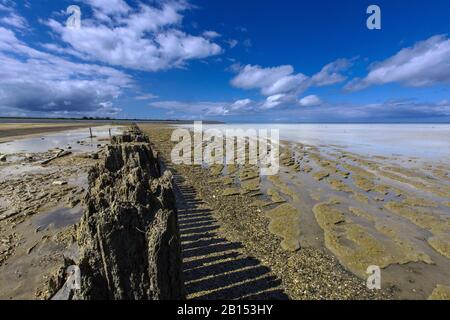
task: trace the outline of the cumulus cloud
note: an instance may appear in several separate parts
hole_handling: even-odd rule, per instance
[[[331,85],[345,81],[346,77],[342,74],[351,66],[351,61],[346,59],[340,59],[326,65],[316,74],[311,77],[301,73],[295,73],[294,68],[290,65],[284,65],[266,68],[256,65],[248,65],[242,66],[238,64],[234,64],[228,69],[238,74],[230,81],[232,86],[243,89],[258,89],[265,99],[259,106],[262,109],[271,109],[288,105],[294,105],[306,107],[321,105],[321,99],[315,95],[311,95],[298,99],[300,95],[310,88]]]
[[[234,102],[228,107],[230,111],[234,112],[239,111],[237,112],[245,111],[250,109],[253,103],[254,102],[250,99],[242,99]]]
[[[381,85],[389,83],[397,82],[406,86],[417,87],[421,87],[436,84],[450,84],[450,39],[446,36],[442,35],[438,35],[417,43],[411,47],[403,49],[393,56],[381,62],[374,64],[365,78],[361,79],[355,79],[346,85],[346,89],[351,90],[359,90],[374,85]]]
[[[307,87],[308,77],[302,74],[293,74],[294,70],[292,66],[288,65],[284,65],[276,67],[263,68],[256,65],[247,65],[241,68],[237,76],[231,80],[231,84],[237,88],[248,89],[260,89],[262,95],[269,96],[288,92],[301,90],[301,89]]]
[[[113,105],[113,101],[121,94],[123,89],[132,85],[132,81],[129,76],[115,69],[93,64],[75,63],[33,48],[20,41],[12,31],[0,27],[0,85],[0,112],[5,115],[23,112],[27,114],[46,115],[64,114],[69,115],[108,115],[117,113],[119,109]]]
[[[218,33],[214,31],[208,30],[203,32],[203,36],[208,39],[214,39],[222,36]]]
[[[246,114],[257,112],[262,106],[263,102],[256,102],[250,99],[241,99],[230,102],[224,102],[202,101],[198,102],[172,101],[156,101],[149,104],[150,107],[154,108],[167,109],[172,114],[185,115],[189,115],[194,117],[201,118],[204,116],[226,116]]]
[[[95,13],[109,15],[124,14],[128,13],[131,9],[130,7],[125,1],[121,0],[80,0],[83,2],[93,7]]]
[[[172,114],[190,115],[199,118],[203,116],[223,116],[242,115],[255,114],[268,111],[282,106],[285,107],[290,105],[293,106],[314,107],[323,103],[318,96],[314,95],[307,96],[299,100],[297,99],[295,95],[283,94],[274,94],[276,95],[268,96],[265,100],[257,101],[249,99],[242,99],[231,102],[213,102],[209,101],[195,102],[171,101],[156,101],[149,104],[150,107],[165,109],[169,110]]]
[[[235,87],[245,89],[260,89],[261,94],[268,97],[281,94],[292,95],[297,95],[314,86],[322,86],[335,84],[343,81],[347,78],[341,72],[345,71],[351,64],[349,60],[345,59],[340,59],[323,67],[321,71],[311,77],[305,75],[301,73],[294,73],[294,68],[290,65],[286,65],[264,68],[257,65],[250,65],[242,66],[234,64],[232,70],[237,71],[238,74],[231,80],[231,84]]]
[[[300,106],[308,107],[320,105],[322,102],[321,100],[318,96],[314,95],[310,95],[308,96],[304,97],[298,101]]]
[[[271,109],[284,105],[289,104],[296,104],[296,97],[295,95],[287,94],[275,94],[265,98],[267,99],[260,104],[260,109],[264,110]]]
[[[194,102],[172,101],[157,101],[149,104],[150,107],[165,109],[172,113],[182,114],[194,116],[201,118],[205,116],[221,116],[229,114],[229,108],[230,104],[225,102]]]
[[[248,99],[242,99],[231,102],[193,102],[171,101],[157,101],[150,104],[151,107],[168,109],[172,112],[191,114],[199,116],[204,115],[211,116],[227,116],[241,114],[253,114],[270,110],[277,108],[298,107],[315,107],[322,104],[321,99],[316,95],[310,95],[298,98],[303,91],[317,83],[324,85],[325,81],[329,84],[336,83],[338,76],[338,71],[344,69],[344,61],[338,61],[323,68],[315,80],[301,73],[295,74],[293,67],[289,65],[267,68],[251,65],[242,66],[238,64],[232,65],[229,70],[238,74],[230,81],[233,86],[244,89],[258,89],[265,98],[263,100],[255,101]]]
[[[71,49],[91,60],[103,62],[108,64],[137,70],[156,71],[182,67],[190,60],[204,58],[220,54],[223,50],[219,45],[211,41],[212,32],[207,30],[207,35],[197,36],[188,34],[180,29],[183,17],[182,13],[191,7],[185,1],[162,1],[152,6],[142,3],[136,8],[132,8],[124,0],[114,0],[113,4],[105,0],[82,0],[93,7],[94,15],[93,19],[83,19],[81,29],[66,28],[64,23],[51,19],[45,22]]]
[[[339,59],[335,61],[324,66],[321,71],[313,76],[312,79],[313,84],[317,86],[324,86],[336,84],[344,81],[348,78],[341,73],[348,69],[351,65],[351,61],[347,59]]]

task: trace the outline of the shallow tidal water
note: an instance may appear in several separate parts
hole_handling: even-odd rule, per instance
[[[203,125],[204,129],[213,128],[224,129],[279,129],[280,139],[300,143],[317,146],[332,146],[339,147],[347,151],[373,156],[389,156],[417,157],[435,161],[450,161],[450,124],[227,124],[223,125]]]
[[[19,139],[4,143],[0,143],[0,153],[3,154],[32,153],[37,153],[46,152],[51,149],[58,148],[67,149],[70,147],[72,151],[77,151],[86,152],[96,150],[99,139],[109,138],[109,129],[111,129],[111,134],[114,135],[120,133],[120,129],[116,127],[106,126],[92,128],[92,133],[94,137],[90,139],[90,133],[89,128],[78,129],[48,134],[44,134],[38,137]],[[77,141],[86,141],[82,144],[78,144]]]
[[[367,265],[380,265],[383,271],[383,286],[391,286],[399,298],[427,298],[437,284],[449,286],[450,270],[450,124],[227,124],[223,125],[203,125],[203,131],[210,128],[219,129],[224,133],[228,129],[278,129],[281,141],[280,170],[276,176],[261,177],[260,188],[274,202],[266,207],[271,220],[270,231],[283,238],[281,245],[288,250],[299,247],[327,247],[349,271],[364,279]],[[221,175],[227,175],[224,169]]]

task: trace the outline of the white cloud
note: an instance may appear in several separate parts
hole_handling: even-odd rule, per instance
[[[214,102],[208,101],[194,102],[172,101],[158,101],[150,103],[149,106],[151,107],[170,110],[171,114],[184,115],[188,115],[200,118],[203,116],[229,116],[236,115],[255,114],[263,112],[283,106],[295,106],[312,107],[322,104],[322,102],[318,96],[314,95],[307,96],[298,101],[295,95],[287,94],[275,94],[261,101],[254,101],[250,99],[242,99],[231,102]]]
[[[229,109],[232,111],[244,111],[247,109],[249,109],[253,103],[254,102],[250,99],[243,99],[233,102],[229,107]]]
[[[351,121],[355,119],[359,121],[407,121],[410,119],[413,121],[428,121],[428,119],[435,119],[450,117],[450,104],[442,105],[434,103],[430,103],[409,101],[388,101],[383,103],[359,104],[335,104],[316,109],[310,109],[311,115],[324,117],[328,115],[333,118],[329,120],[341,121],[342,120]]]
[[[3,17],[0,19],[0,23],[1,23],[14,27],[18,29],[26,29],[28,26],[28,24],[26,20],[21,16],[15,13],[11,13],[7,16]]]
[[[113,105],[113,101],[121,94],[123,89],[131,86],[132,82],[128,75],[112,68],[91,64],[75,63],[47,53],[31,48],[16,38],[15,34],[10,30],[0,27],[0,85],[0,114],[13,113],[21,113],[45,115],[65,114],[78,115],[94,114],[99,115],[107,115],[116,113],[120,110]]]
[[[229,104],[222,102],[194,102],[172,101],[157,101],[149,104],[150,107],[158,108],[162,109],[166,109],[173,113],[176,112],[179,114],[185,114],[192,115],[200,117],[208,116],[227,115],[229,112],[228,108]]]
[[[324,66],[320,72],[316,74],[312,77],[312,82],[317,86],[325,86],[340,83],[346,80],[346,77],[340,72],[347,70],[351,65],[350,61],[346,59],[339,59],[335,61]]]
[[[260,89],[262,96],[270,96],[282,93],[299,95],[298,94],[313,86],[322,86],[335,84],[343,81],[347,78],[340,73],[350,67],[350,61],[346,59],[339,59],[327,65],[318,73],[310,77],[300,73],[294,74],[294,68],[290,65],[286,65],[264,68],[260,66],[247,65],[243,67],[238,64],[234,64],[231,68],[232,71],[238,72],[237,76],[231,80],[231,84],[237,88],[248,89]]]
[[[107,15],[118,14],[124,14],[128,13],[131,9],[127,3],[125,2],[127,1],[119,0],[79,0],[93,7],[97,11]]]
[[[411,101],[388,101],[383,103],[367,104],[333,104],[321,102],[319,97],[308,96],[298,101],[293,101],[294,104],[301,105],[302,100],[305,108],[281,108],[276,111],[276,119],[282,119],[289,122],[302,121],[322,121],[326,122],[345,121],[420,121],[433,121],[450,118],[450,103],[443,101],[440,103],[422,103]],[[291,99],[293,98],[282,94],[269,97],[265,100],[260,102],[256,102],[249,99],[245,99],[234,102],[209,102],[207,101],[199,102],[163,101],[151,103],[150,107],[161,108],[168,110],[167,114],[179,118],[202,119],[206,116],[238,116],[245,120],[244,116],[250,116],[254,119],[259,116],[266,120],[268,115],[272,120],[274,113],[273,107],[270,107],[270,103],[275,104],[281,100],[286,99]],[[238,105],[243,107],[233,111],[231,105]],[[320,103],[320,108],[311,107],[317,103]],[[309,103],[313,104],[310,108],[306,108]]]
[[[233,102],[217,102],[205,101],[195,102],[173,101],[158,101],[150,103],[149,106],[151,107],[169,110],[172,114],[182,114],[195,116],[200,118],[204,116],[226,116],[249,113],[253,112],[260,106],[250,99],[241,99]]]
[[[308,95],[310,96],[303,97],[303,98],[299,100],[299,105],[302,106],[307,107],[316,106],[321,104],[321,100],[318,96],[314,95]]]
[[[262,95],[267,96],[275,95],[276,94],[299,90],[308,78],[302,74],[293,74],[294,70],[292,66],[286,65],[269,68],[263,68],[259,66],[247,65],[240,69],[238,75],[230,82],[233,86],[244,89],[260,89]]]
[[[218,33],[214,31],[208,30],[203,32],[203,36],[208,39],[214,39],[222,36]]]
[[[51,19],[45,22],[49,27],[60,36],[62,40],[74,50],[91,60],[104,62],[114,66],[119,66],[137,70],[156,71],[182,67],[190,60],[204,58],[220,54],[223,50],[220,46],[212,42],[207,37],[190,35],[179,29],[183,18],[181,13],[190,7],[185,1],[161,1],[158,7],[140,3],[139,9],[131,9],[123,0],[116,0],[117,7],[111,6],[107,0],[84,0],[94,6],[95,19],[82,19],[82,28],[78,30],[65,27],[64,23]]]
[[[446,84],[450,84],[450,39],[446,36],[442,35],[438,35],[417,43],[412,47],[403,49],[393,56],[382,62],[377,63],[372,66],[367,76],[362,79],[355,79],[346,85],[346,89],[351,90],[359,90],[374,85],[381,85],[389,83],[397,82],[407,86],[418,87],[427,86],[440,83]]]
[[[0,3],[0,12],[6,12],[5,16],[1,17],[0,20],[0,24],[1,24],[21,30],[28,28],[28,23],[26,19],[17,13],[13,6],[14,4],[15,3],[4,2],[2,3],[4,4]]]
[[[15,10],[12,8],[13,4],[14,3],[9,3],[11,2],[5,0],[1,0],[0,3],[0,11],[7,12],[12,12]]]
[[[290,103],[290,104],[294,104],[296,103],[296,99],[295,95],[285,94],[276,94],[266,98],[264,102],[260,104],[260,108],[263,109],[268,110],[266,109],[271,109]]]
[[[261,111],[289,106],[297,106],[310,107],[322,104],[322,102],[318,96],[314,95],[309,95],[298,100],[298,96],[310,87],[328,85],[343,81],[346,78],[339,73],[347,69],[350,64],[349,60],[341,59],[327,65],[317,74],[312,77],[299,73],[295,74],[294,69],[291,65],[285,65],[274,67],[264,68],[257,65],[250,65],[242,66],[239,64],[234,64],[228,68],[229,70],[238,74],[231,80],[231,84],[235,87],[245,89],[259,89],[261,94],[266,97],[264,101],[256,102],[247,99],[237,101],[241,103],[245,102],[246,107],[238,110],[242,112],[252,112]],[[228,108],[227,111],[237,111],[232,109]]]

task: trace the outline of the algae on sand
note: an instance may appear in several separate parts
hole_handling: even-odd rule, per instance
[[[287,202],[281,196],[277,190],[273,188],[269,188],[267,191],[267,195],[270,196],[273,203],[280,203]]]
[[[279,190],[280,191],[288,196],[293,200],[298,200],[298,197],[294,190],[286,183],[284,181],[283,182],[279,176],[269,176],[268,179],[272,184],[276,186]]]
[[[368,192],[374,189],[375,188],[375,184],[370,180],[364,177],[356,175],[357,176],[353,176],[352,178],[356,186],[364,191]]]
[[[450,235],[448,234],[437,234],[439,235],[434,235],[434,236],[427,239],[428,242],[431,247],[439,253],[444,256],[450,259]]]
[[[429,257],[425,255],[421,252],[409,247],[405,250],[406,247],[396,242],[395,239],[381,240],[373,236],[367,228],[361,225],[357,224],[346,218],[345,212],[336,207],[336,203],[330,202],[324,202],[316,205],[313,209],[316,219],[319,225],[324,231],[325,243],[328,249],[334,253],[342,264],[355,274],[361,277],[365,277],[367,267],[371,265],[377,265],[384,268],[392,264],[402,264],[414,261],[423,261],[430,264]],[[362,214],[360,212],[353,210],[356,213]]]
[[[222,193],[223,196],[230,196],[239,195],[240,193],[240,192],[239,188],[234,187],[231,187],[224,189]]]
[[[260,187],[260,179],[258,178],[254,178],[254,179],[242,181],[241,183],[241,187],[246,191],[259,191]]]
[[[330,179],[329,182],[331,188],[337,191],[341,191],[349,193],[352,193],[353,191],[353,190],[340,180],[336,179]]]
[[[297,251],[300,247],[299,239],[300,233],[300,220],[299,213],[296,208],[289,204],[282,204],[275,208],[266,212],[267,217],[271,219],[269,226],[269,231],[283,238],[283,240],[281,243],[282,248],[288,251]]]
[[[428,300],[450,300],[450,287],[438,284],[431,294],[428,298]]]
[[[318,181],[321,181],[326,178],[330,176],[330,173],[326,171],[320,171],[316,173],[312,176]]]

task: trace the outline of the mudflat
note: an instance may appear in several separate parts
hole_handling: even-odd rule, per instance
[[[281,279],[285,292],[293,299],[371,299],[375,298],[424,299],[443,295],[450,286],[450,189],[449,164],[445,162],[430,162],[419,158],[379,157],[350,152],[340,146],[324,145],[310,145],[288,141],[280,141],[280,172],[273,176],[260,176],[258,167],[249,165],[216,165],[210,166],[174,165],[174,170],[195,188],[203,201],[209,205],[221,227],[219,232],[224,238],[238,240],[245,246],[246,252],[262,261]],[[169,140],[174,127],[140,125],[169,163],[174,143]],[[365,288],[366,270],[371,264],[381,267],[382,291],[370,291]]]
[[[65,257],[71,256],[77,252],[74,242],[76,230],[74,226],[79,223],[82,213],[81,202],[85,195],[88,181],[88,171],[102,159],[105,149],[109,143],[109,132],[119,132],[120,128],[88,123],[78,124],[0,124],[0,130],[9,134],[22,134],[13,137],[8,141],[0,144],[0,231],[0,299],[47,299],[51,297],[47,290],[50,278],[65,262]],[[92,138],[87,127],[92,127]],[[23,135],[30,132],[34,134]]]
[[[101,125],[102,124],[87,122],[78,122],[74,123],[0,123],[0,143],[11,140],[11,138],[15,138],[15,139],[27,137],[28,136],[61,131],[77,129],[81,128],[94,127]]]
[[[158,124],[140,124],[140,128],[149,136],[152,149],[158,152],[166,166],[172,171],[177,188],[176,196],[182,243],[184,274],[188,298],[333,299],[449,299],[450,285],[450,190],[449,163],[431,163],[414,158],[378,157],[349,152],[339,146],[320,146],[284,141],[280,144],[280,172],[272,176],[262,176],[255,165],[174,165],[171,160],[173,126]],[[6,156],[0,163],[0,282],[0,299],[50,299],[49,280],[64,262],[64,258],[77,252],[75,242],[77,227],[83,209],[80,204],[86,195],[87,172],[104,158],[109,141],[109,127],[94,127],[94,138],[90,138],[88,129],[66,126],[61,134],[46,130],[46,125],[36,124],[41,132],[0,144],[0,152]],[[366,287],[366,268],[371,265],[379,265],[382,273],[382,290],[371,290]],[[60,124],[51,127],[58,132]]]

